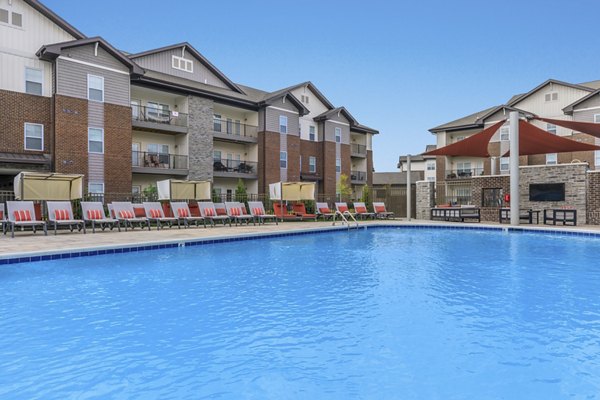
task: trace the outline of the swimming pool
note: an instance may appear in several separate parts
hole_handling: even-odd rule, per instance
[[[267,239],[0,266],[0,398],[161,398],[415,398],[419,399],[490,398],[599,398],[600,388],[600,272],[599,239],[491,231],[387,228]]]

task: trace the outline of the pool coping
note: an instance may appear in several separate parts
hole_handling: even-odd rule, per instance
[[[110,244],[97,246],[86,246],[67,249],[8,253],[0,255],[0,265],[23,263],[94,256],[109,254],[117,254],[161,249],[205,245],[237,241],[265,239],[272,238],[334,232],[388,228],[417,229],[463,230],[486,231],[500,231],[516,233],[540,233],[563,236],[600,237],[600,232],[591,230],[581,229],[574,230],[557,227],[524,227],[478,224],[479,225],[422,222],[391,221],[373,225],[365,224],[356,226],[336,226],[294,229],[286,231],[266,232],[258,232],[197,238],[181,239],[173,239],[128,243],[121,245]]]

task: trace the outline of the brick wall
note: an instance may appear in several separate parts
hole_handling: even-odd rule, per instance
[[[322,177],[323,175],[323,151],[322,147],[319,142],[303,140],[300,140],[300,153],[302,157],[302,169],[301,174],[309,174],[309,157],[316,157],[316,175]]]
[[[600,224],[600,171],[587,171],[587,207],[588,211],[587,216],[587,223],[596,225]]]
[[[336,143],[327,141],[322,142],[323,150],[323,193],[326,196],[331,197],[335,197],[336,193],[336,184],[337,186],[336,177]],[[348,178],[349,180],[349,173]]]
[[[510,179],[508,175],[496,175],[494,176],[490,176],[474,177],[472,181],[472,187],[471,191],[472,197],[472,204],[481,208],[481,221],[498,222],[498,207],[483,207],[483,189],[489,189],[498,188],[502,189],[502,193],[510,193]]]
[[[340,155],[342,166],[341,173],[346,175],[346,176],[350,177],[351,173],[351,152],[350,145],[348,144],[341,144],[340,147]]]
[[[300,158],[301,152],[300,137],[292,135],[287,135],[287,155],[288,159],[287,174],[287,181],[293,182],[294,181],[300,181]],[[303,159],[302,162],[304,163],[308,162],[308,159]],[[279,153],[277,153],[277,157],[279,158]]]
[[[104,124],[105,145],[104,164],[105,188],[105,193],[127,193],[131,192],[132,182],[132,172],[131,149],[132,138],[131,117],[131,108],[112,104],[104,103],[104,115],[105,119]]]
[[[259,193],[268,193],[269,189],[268,184],[280,181],[280,166],[279,162],[280,150],[280,133],[272,132],[258,132],[259,153],[258,158],[258,189]]]
[[[87,176],[88,170],[88,107],[87,100],[57,95],[55,95],[55,172],[83,174]],[[85,184],[87,187],[87,180]]]

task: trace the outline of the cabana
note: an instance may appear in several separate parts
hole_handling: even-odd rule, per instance
[[[279,182],[270,184],[269,185],[270,200],[280,201],[282,206],[283,201],[292,201],[315,200],[315,182]]]
[[[83,175],[79,174],[45,173],[29,172],[20,172],[14,179],[14,192],[16,200],[21,200],[40,201],[44,200],[49,201],[70,201],[82,198],[83,193],[82,189],[83,185]]]
[[[211,199],[211,182],[207,181],[176,180],[171,179],[161,181],[157,181],[158,200],[207,200]]]

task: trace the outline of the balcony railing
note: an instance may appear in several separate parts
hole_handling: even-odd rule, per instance
[[[240,122],[229,120],[225,120],[213,119],[213,131],[220,134],[231,135],[232,140],[237,138],[235,137],[246,138],[257,138],[258,127],[256,126],[244,124]]]
[[[355,144],[351,144],[351,155],[356,156],[356,155],[361,156],[366,156],[367,154],[367,149],[365,145]]]
[[[472,169],[468,169],[446,170],[446,180],[467,179],[471,178],[475,176],[483,175],[484,171],[483,168],[470,168]]]
[[[132,151],[132,167],[149,168],[176,169],[188,169],[188,156],[183,155],[179,155],[159,153],[144,152]]]
[[[238,173],[252,175],[257,175],[257,162],[235,160],[225,159],[215,159],[213,162],[213,172],[232,173]]]
[[[158,124],[181,127],[188,127],[188,114],[166,109],[159,109],[155,107],[132,105],[132,117],[133,121],[137,121]]]
[[[367,176],[366,172],[360,171],[351,171],[350,178],[351,181],[354,182],[362,182],[366,183]]]

